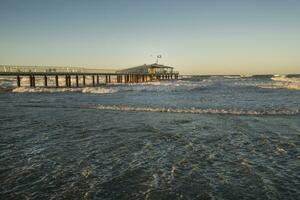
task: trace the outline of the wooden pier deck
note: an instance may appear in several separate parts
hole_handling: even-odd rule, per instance
[[[44,87],[81,87],[90,86],[94,87],[100,84],[105,84],[112,83],[113,78],[115,83],[140,83],[152,81],[157,80],[157,81],[178,79],[178,73],[169,73],[151,74],[129,73],[131,74],[123,73],[97,73],[75,72],[0,72],[0,77],[16,77],[17,86],[20,87],[22,86],[22,80],[21,82],[22,77],[28,77],[29,85],[31,87],[36,87],[36,77],[43,78]],[[55,77],[55,86],[50,86],[48,83],[48,77]],[[86,80],[87,77],[91,77],[92,81],[90,85],[87,85]],[[59,80],[62,76],[65,80],[65,84],[60,84]],[[75,84],[70,80],[75,79]],[[101,77],[104,81],[100,82]]]

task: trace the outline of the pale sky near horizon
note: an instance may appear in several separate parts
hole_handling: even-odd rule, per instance
[[[0,64],[78,66],[106,68],[122,68],[155,62],[155,55],[163,54],[160,63],[173,66],[183,74],[259,74],[270,73],[275,74],[300,73],[300,0],[180,0],[101,0],[97,1],[61,0],[0,0]]]

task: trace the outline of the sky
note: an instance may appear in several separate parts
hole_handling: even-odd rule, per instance
[[[163,55],[159,63],[172,66],[182,74],[264,74],[268,73],[277,74],[300,73],[300,0],[172,0],[80,0],[0,0],[0,64],[25,65],[84,66],[92,68],[116,69],[152,63],[156,62],[156,55]]]

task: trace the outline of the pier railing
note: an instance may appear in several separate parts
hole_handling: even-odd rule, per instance
[[[104,69],[94,68],[78,67],[58,66],[26,66],[8,65],[0,65],[0,72],[55,72],[74,73],[114,73],[117,71],[114,69]]]

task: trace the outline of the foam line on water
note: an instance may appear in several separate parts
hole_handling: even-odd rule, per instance
[[[107,94],[118,92],[118,89],[116,88],[112,88],[94,87],[74,88],[50,88],[38,87],[34,88],[26,87],[19,87],[13,89],[12,92],[19,93],[27,93],[25,92],[34,93],[47,93],[66,92],[75,92],[88,93]]]
[[[300,90],[300,78],[289,78],[283,75],[281,76],[275,76],[271,78],[272,82],[268,84],[264,84],[257,86],[261,88],[274,89],[287,89],[296,90]]]
[[[300,113],[300,109],[289,110],[285,109],[279,110],[249,110],[227,109],[205,108],[171,108],[149,107],[139,107],[123,105],[97,105],[95,108],[99,110],[119,111],[126,112],[152,112],[173,113],[181,113],[202,114],[221,114],[242,115],[295,115]]]

